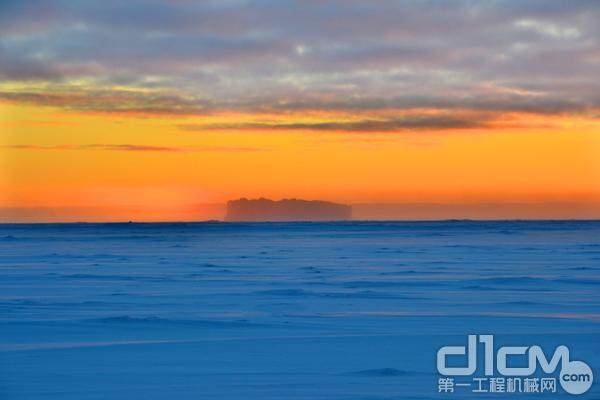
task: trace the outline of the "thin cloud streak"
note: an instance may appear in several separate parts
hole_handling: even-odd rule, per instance
[[[347,132],[394,132],[408,130],[433,130],[464,129],[479,128],[487,126],[487,122],[483,120],[443,116],[409,116],[405,117],[385,120],[377,120],[369,119],[358,121],[334,122],[300,123],[245,123],[223,124],[180,124],[176,126],[182,130],[191,131],[224,130],[299,130]]]
[[[0,100],[8,102],[60,108],[81,112],[102,113],[117,113],[134,115],[185,116],[209,115],[214,113],[231,111],[257,113],[263,112],[300,114],[305,112],[336,111],[351,113],[362,112],[393,111],[406,111],[423,109],[438,110],[443,112],[461,110],[477,112],[521,112],[544,115],[580,114],[595,117],[600,110],[600,106],[590,103],[583,103],[568,99],[555,99],[539,94],[520,94],[515,92],[495,94],[472,94],[468,96],[427,96],[419,95],[385,98],[329,99],[300,96],[291,101],[282,101],[276,98],[237,99],[220,102],[171,94],[137,92],[132,90],[81,90],[76,92],[52,93],[27,91],[19,92],[0,91]],[[432,119],[430,125],[445,125],[444,121],[450,125],[470,125],[465,121],[461,121],[458,117],[440,118],[439,124]],[[421,117],[416,119],[405,121],[405,125],[428,125],[429,117]]]
[[[73,145],[68,144],[50,145],[41,145],[18,144],[14,145],[7,145],[1,147],[16,150],[52,151],[63,150],[90,150],[113,151],[142,152],[170,152],[174,153],[189,152],[248,152],[263,151],[264,149],[251,147],[221,146],[199,146],[177,147],[159,146],[128,144],[95,144]]]

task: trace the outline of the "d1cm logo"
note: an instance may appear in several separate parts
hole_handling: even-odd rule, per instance
[[[503,346],[498,348],[494,358],[494,335],[468,335],[468,346],[445,346],[439,349],[437,356],[437,367],[439,374],[447,376],[469,376],[475,374],[477,367],[477,352],[478,342],[484,345],[484,372],[486,376],[494,376],[494,363],[499,374],[503,376],[521,377],[534,375],[539,365],[545,374],[554,374],[560,362],[559,382],[561,386],[567,393],[575,395],[583,394],[591,388],[593,381],[593,373],[589,365],[582,361],[571,361],[569,347],[562,345],[557,347],[549,362],[540,346]],[[448,367],[445,360],[450,356],[467,356],[467,367]],[[507,360],[517,356],[525,356],[528,360],[528,367],[508,367]]]

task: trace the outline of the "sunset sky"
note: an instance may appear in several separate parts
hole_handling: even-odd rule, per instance
[[[600,203],[600,3],[592,1],[376,1],[147,1],[63,1],[1,1],[0,6],[0,220],[161,220],[214,218],[219,212],[209,206],[239,197],[302,198],[357,203]]]

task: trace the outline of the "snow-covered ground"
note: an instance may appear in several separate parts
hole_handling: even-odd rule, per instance
[[[435,356],[441,345],[466,345],[466,334],[495,334],[496,343],[525,346],[538,344],[551,353],[560,343],[570,347],[572,360],[584,360],[597,373],[600,362],[600,222],[429,222],[263,223],[0,225],[0,399],[343,399],[510,398],[516,395],[471,393],[466,389],[439,395]],[[560,390],[554,394],[521,394],[529,398],[573,398]],[[597,383],[582,398],[600,398],[600,390]]]

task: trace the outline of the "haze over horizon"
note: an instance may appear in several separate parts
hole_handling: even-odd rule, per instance
[[[600,218],[600,45],[600,3],[581,1],[342,2],[246,1],[172,2],[167,0],[83,2],[60,0],[32,3],[11,0],[0,3],[0,221],[147,220],[211,220],[225,201],[242,197],[321,199],[350,204],[403,204],[363,208],[364,215],[418,219],[505,216],[509,218]]]
[[[367,203],[349,204],[352,208],[352,220],[396,220],[401,221],[467,219],[474,220],[571,220],[575,219],[586,220],[600,220],[600,204],[584,203],[553,202],[553,203],[469,203],[450,204],[428,203]],[[0,223],[105,222],[198,222],[215,220],[226,221],[227,203],[209,203],[207,204],[191,204],[174,208],[145,206],[129,206],[104,208],[88,207],[54,208],[26,207],[0,208]],[[262,221],[270,221],[267,217]]]

